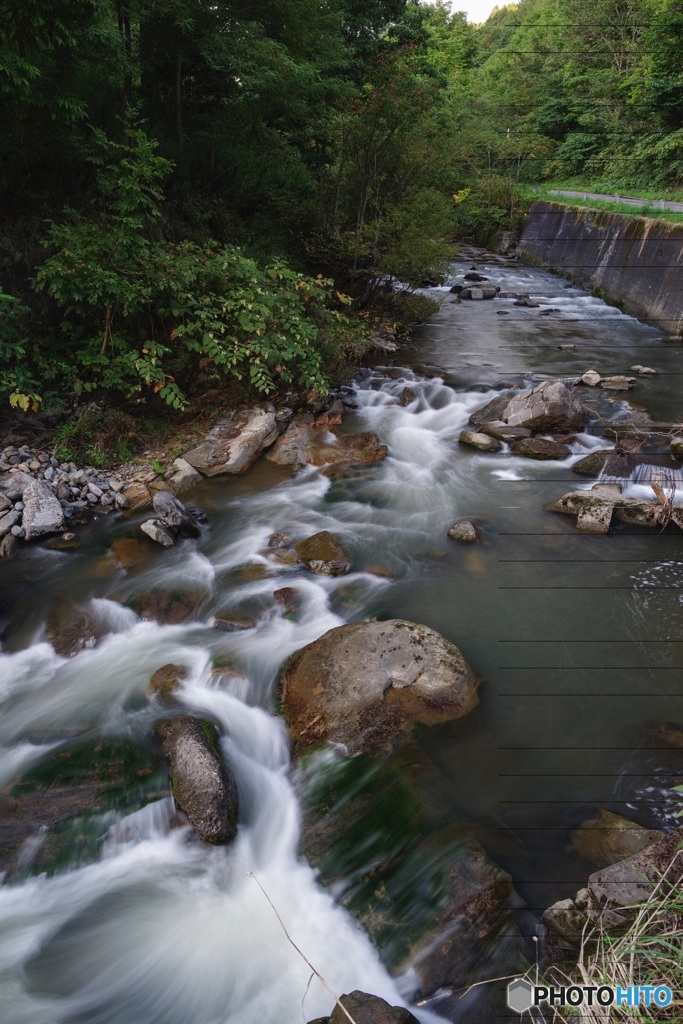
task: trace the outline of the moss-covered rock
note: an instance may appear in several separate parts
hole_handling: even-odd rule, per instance
[[[238,797],[235,780],[222,758],[218,746],[218,733],[213,725],[189,715],[181,715],[158,724],[157,728],[169,766],[173,795],[177,805],[188,817],[200,839],[215,845],[225,845],[235,838],[237,826]]]

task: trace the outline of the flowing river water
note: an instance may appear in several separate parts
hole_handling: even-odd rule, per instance
[[[577,891],[593,867],[568,849],[572,828],[603,805],[653,827],[672,828],[678,806],[671,789],[678,776],[669,752],[653,743],[649,722],[681,717],[680,670],[683,662],[681,533],[621,527],[608,537],[579,535],[572,519],[546,511],[564,492],[593,483],[570,472],[571,463],[603,442],[600,423],[627,416],[626,397],[662,421],[680,421],[681,347],[664,342],[660,333],[538,268],[495,265],[486,274],[507,292],[532,292],[540,309],[513,307],[511,299],[451,304],[450,296],[391,364],[364,372],[354,386],[356,410],[344,418],[344,431],[375,430],[390,449],[386,462],[329,479],[312,467],[294,475],[261,461],[244,477],[206,482],[188,497],[209,515],[203,538],[151,553],[134,573],[117,569],[105,554],[114,538],[134,534],[143,514],[101,520],[81,528],[79,548],[65,552],[34,544],[0,567],[4,634],[0,657],[0,775],[2,787],[85,739],[97,750],[108,737],[146,745],[156,717],[144,694],[152,672],[169,661],[186,667],[182,703],[220,724],[223,750],[236,776],[240,795],[239,838],[228,848],[209,848],[178,827],[164,777],[133,776],[112,806],[82,817],[61,835],[59,860],[45,861],[51,827],[44,825],[25,841],[18,867],[0,888],[0,1018],[7,1024],[295,1024],[331,1011],[332,1000],[292,947],[250,871],[266,889],[293,939],[336,993],[360,988],[396,1003],[410,993],[405,977],[393,981],[367,936],[299,854],[301,775],[292,776],[285,723],[276,712],[275,679],[283,659],[336,625],[358,619],[400,617],[427,624],[458,644],[483,679],[480,706],[465,719],[418,732],[417,747],[448,821],[472,826],[528,905],[526,932],[539,934],[542,908]],[[538,462],[465,448],[456,441],[471,412],[493,397],[500,381],[529,386],[535,374],[567,377],[590,368],[619,374],[638,362],[659,370],[629,394],[590,392],[595,418],[565,462]],[[239,567],[265,561],[259,553],[276,530],[301,538],[326,528],[338,536],[353,559],[352,575],[332,579],[284,566],[275,575],[245,581]],[[106,635],[98,646],[67,660],[56,655],[45,634],[47,611],[67,596],[84,605]],[[193,593],[197,610],[191,621],[169,626],[141,619],[125,602],[148,590]],[[481,524],[483,543],[469,546],[446,540],[446,530],[458,516],[474,516]],[[255,626],[238,634],[214,630],[211,616],[225,608],[255,616]],[[301,608],[293,618],[272,597],[274,589],[296,586]],[[404,408],[395,399],[408,383],[417,398]],[[413,1010],[425,1024],[442,1019],[426,1008]],[[474,1020],[449,1004],[449,1019]],[[630,485],[629,493],[647,494],[648,484]],[[306,771],[325,771],[324,756]],[[380,565],[391,577],[363,571]]]

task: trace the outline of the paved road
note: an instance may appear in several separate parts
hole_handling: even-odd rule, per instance
[[[618,202],[639,207],[647,204],[655,209],[666,210],[683,213],[683,202],[658,199],[652,200],[615,194],[600,194],[590,192],[552,189],[548,192],[554,195],[586,199],[600,200],[610,202]]]

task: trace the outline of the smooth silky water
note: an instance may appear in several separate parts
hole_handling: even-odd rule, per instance
[[[336,993],[359,988],[400,1003],[401,995],[366,936],[299,855],[300,814],[283,719],[276,714],[275,681],[279,665],[292,652],[346,621],[397,616],[428,624],[458,644],[483,678],[480,706],[464,720],[417,732],[422,756],[432,769],[431,783],[453,824],[469,823],[492,857],[508,871],[533,913],[574,892],[593,867],[567,851],[572,827],[603,805],[648,825],[671,828],[676,819],[676,764],[651,741],[649,721],[681,718],[680,670],[683,659],[681,534],[619,528],[607,538],[578,535],[573,520],[545,510],[564,492],[593,483],[570,472],[571,462],[606,442],[583,433],[565,462],[544,463],[464,448],[456,441],[471,412],[493,397],[501,380],[529,385],[535,373],[566,377],[593,367],[604,375],[642,362],[661,371],[628,394],[590,392],[595,422],[627,416],[624,400],[645,405],[657,420],[680,420],[681,348],[662,341],[662,334],[541,270],[495,266],[487,274],[506,291],[532,292],[542,309],[515,308],[509,299],[451,304],[450,294],[395,364],[362,373],[343,430],[376,430],[390,455],[379,467],[351,470],[332,481],[311,467],[293,476],[262,461],[242,479],[208,481],[187,497],[207,512],[210,526],[199,541],[155,551],[135,573],[118,572],[105,554],[114,537],[134,534],[143,514],[101,520],[81,529],[79,549],[59,552],[35,544],[0,566],[4,639],[0,657],[0,774],[3,786],[78,738],[116,737],[145,743],[156,718],[144,695],[151,673],[169,661],[186,667],[182,703],[216,721],[240,792],[240,828],[233,847],[213,849],[176,823],[168,794],[146,803],[136,796],[96,818],[97,852],[84,860],[76,847],[55,872],[38,871],[44,829],[25,843],[19,870],[0,887],[0,976],[3,1022],[11,1024],[295,1024],[331,1011],[331,998],[287,941],[276,916],[249,872],[258,876],[294,939]],[[237,572],[245,563],[265,561],[258,553],[276,530],[301,538],[324,528],[335,533],[353,558],[354,573],[334,580],[289,568],[248,583]],[[66,595],[86,605],[106,635],[99,645],[65,661],[45,639],[47,610]],[[198,610],[195,622],[164,626],[141,620],[125,602],[150,589],[192,590]],[[448,525],[463,514],[481,522],[482,544],[467,546],[446,540]],[[233,635],[212,628],[212,614],[228,609],[257,616],[255,628]],[[296,621],[284,616],[272,591],[295,585],[302,601]],[[394,400],[408,383],[418,397],[405,409]],[[423,1024],[441,1019],[419,1008]],[[380,566],[394,579],[362,571]]]

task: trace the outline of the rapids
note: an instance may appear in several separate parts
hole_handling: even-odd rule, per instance
[[[484,679],[481,707],[464,720],[421,732],[418,740],[443,780],[453,822],[478,822],[495,835],[490,852],[511,874],[534,915],[581,885],[588,868],[566,850],[570,829],[599,803],[638,816],[645,825],[672,825],[671,766],[649,744],[643,721],[681,715],[675,672],[682,667],[681,599],[681,535],[633,530],[601,539],[576,535],[573,521],[544,511],[563,492],[593,483],[571,473],[571,465],[594,447],[612,447],[594,432],[599,420],[626,417],[625,398],[645,402],[657,418],[681,419],[676,386],[681,349],[663,345],[659,333],[541,270],[513,266],[488,270],[505,292],[529,291],[551,316],[513,307],[511,298],[451,305],[448,298],[400,356],[405,366],[377,366],[358,377],[344,431],[375,430],[390,449],[385,463],[331,480],[312,467],[293,475],[260,462],[244,479],[206,481],[190,497],[210,518],[202,538],[153,554],[139,572],[128,575],[105,564],[111,539],[129,534],[142,515],[104,520],[83,529],[80,549],[61,553],[36,544],[0,568],[7,623],[0,655],[0,776],[3,786],[79,737],[145,738],[155,721],[144,694],[151,674],[168,661],[186,667],[182,702],[220,724],[223,750],[237,778],[240,800],[239,836],[231,848],[209,849],[175,824],[169,795],[106,810],[87,825],[98,836],[96,857],[71,860],[53,872],[37,870],[45,827],[24,843],[17,873],[0,886],[0,986],[3,1024],[298,1024],[330,1011],[333,1001],[292,946],[250,871],[266,889],[292,938],[336,993],[359,988],[400,1003],[402,994],[364,933],[298,853],[301,819],[284,722],[275,712],[274,682],[286,656],[347,620],[399,616],[426,623],[457,643]],[[529,386],[537,373],[623,372],[640,360],[661,371],[629,395],[595,395],[595,424],[573,442],[569,460],[546,463],[464,449],[456,441],[471,412],[496,395],[500,380]],[[353,558],[354,572],[334,580],[282,566],[276,575],[246,582],[237,571],[247,563],[267,563],[259,552],[274,531],[302,537],[324,529],[336,534]],[[86,604],[105,636],[100,644],[66,661],[46,640],[47,608],[65,593]],[[195,620],[178,626],[144,621],[124,602],[149,589],[191,588],[199,603]],[[449,523],[466,514],[482,520],[483,543],[471,549],[445,540]],[[254,616],[254,628],[228,635],[212,628],[212,615],[228,609]],[[300,592],[301,610],[293,621],[272,598],[274,588],[292,585]],[[408,383],[418,397],[404,409],[394,400]],[[412,1010],[424,1024],[442,1019],[424,1008]],[[395,580],[364,571],[381,565]],[[648,489],[634,480],[633,494]]]

